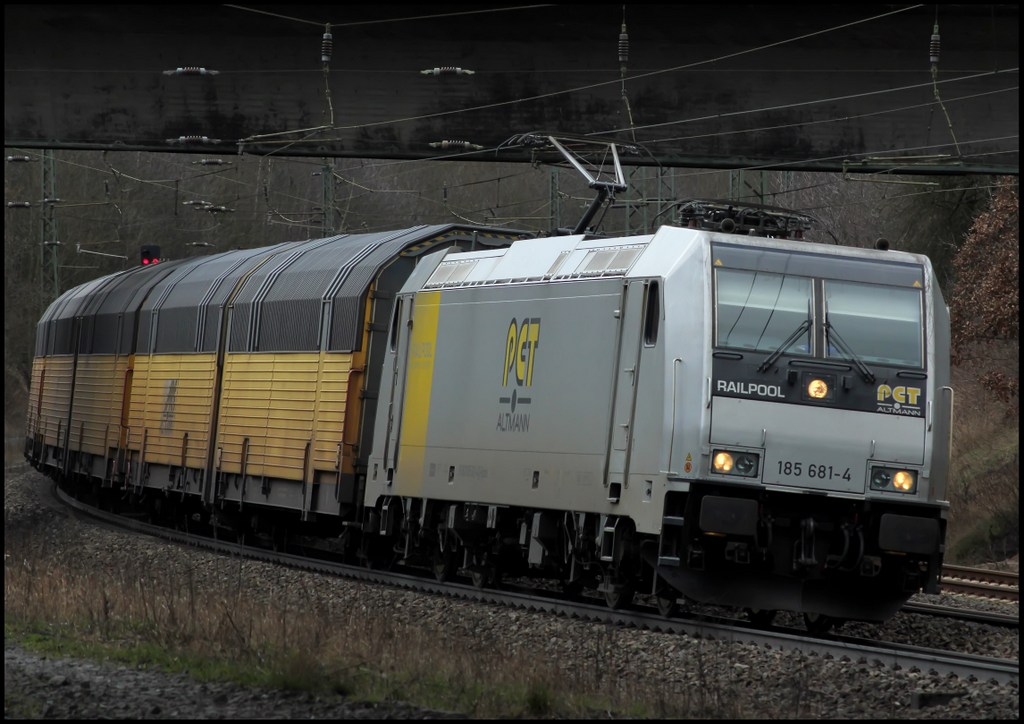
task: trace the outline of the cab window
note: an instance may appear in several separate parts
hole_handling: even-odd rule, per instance
[[[846,358],[847,354],[828,336],[837,334],[855,355],[865,362],[921,368],[923,364],[922,294],[919,289],[829,280],[824,282],[824,298],[826,318],[829,326],[826,336],[828,358]]]
[[[792,275],[732,269],[717,269],[715,277],[716,285],[716,346],[772,352],[787,340],[805,322],[811,318],[813,293],[811,279]],[[807,329],[802,336],[793,341],[787,351],[792,354],[811,354],[811,330]]]

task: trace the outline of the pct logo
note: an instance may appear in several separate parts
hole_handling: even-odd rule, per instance
[[[916,387],[902,386],[892,387],[886,384],[882,384],[876,389],[877,412],[909,416],[920,417],[922,413],[919,401],[921,396],[921,389]]]
[[[496,430],[500,432],[528,432],[530,417],[529,412],[523,411],[521,406],[531,405],[532,397],[520,395],[520,391],[532,386],[536,353],[539,347],[541,320],[537,318],[511,319],[505,336],[502,378],[502,387],[506,389],[512,385],[511,395],[503,395],[499,397],[499,404],[509,408],[499,411]]]

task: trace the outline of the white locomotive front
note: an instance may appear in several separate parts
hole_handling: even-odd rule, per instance
[[[745,607],[755,611],[799,610],[816,622],[848,618],[885,619],[916,590],[937,590],[944,540],[952,390],[948,387],[948,314],[928,260],[920,255],[763,239],[744,240],[719,236],[707,239],[704,259],[710,315],[705,315],[703,340],[709,356],[700,375],[681,372],[686,387],[704,383],[706,412],[698,420],[679,420],[699,427],[678,439],[684,459],[671,464],[688,483],[666,496],[666,521],[679,521],[675,531],[663,530],[658,557],[658,573],[688,597]]]

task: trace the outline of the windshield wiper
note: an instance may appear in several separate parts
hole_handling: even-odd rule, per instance
[[[851,360],[857,368],[865,382],[872,383],[875,381],[875,376],[860,358],[841,337],[830,322],[827,315],[826,316],[824,328],[825,330],[826,346],[831,340],[835,342],[837,348]]]
[[[781,345],[764,360],[758,368],[758,372],[764,372],[773,365],[778,358],[796,342],[811,326],[812,322],[810,318],[806,318],[796,329]]]

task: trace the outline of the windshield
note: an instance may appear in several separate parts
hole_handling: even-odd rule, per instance
[[[810,278],[789,275],[718,268],[716,272],[716,342],[717,346],[774,352],[810,317],[812,298],[812,287]],[[806,325],[802,332],[788,347],[788,352],[796,354],[811,354],[811,338],[810,325]]]
[[[841,336],[851,352],[864,361],[909,367],[923,367],[923,354],[921,293],[918,289],[826,280],[824,286],[825,311],[829,322]],[[849,359],[849,354],[830,341],[827,354],[829,358]]]

